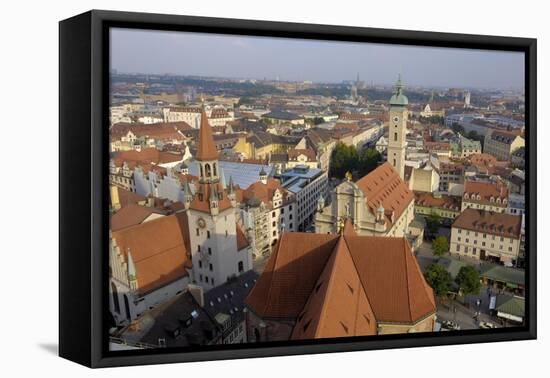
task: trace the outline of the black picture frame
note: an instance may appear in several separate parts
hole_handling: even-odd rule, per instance
[[[536,339],[536,212],[536,66],[537,62],[536,39],[335,26],[122,12],[93,10],[60,22],[59,27],[59,118],[59,187],[60,216],[59,233],[59,356],[90,367],[102,367],[304,354],[490,342]],[[108,31],[112,27],[180,31],[346,41],[387,43],[392,44],[516,51],[525,52],[526,155],[526,257],[526,321],[524,327],[489,330],[475,330],[440,333],[417,334],[290,342],[201,347],[191,352],[172,349],[108,352],[105,330],[108,264],[106,259],[108,247],[108,144],[104,141],[108,139],[109,71]]]

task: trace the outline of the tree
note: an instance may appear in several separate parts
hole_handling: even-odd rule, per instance
[[[426,219],[426,226],[427,236],[431,238],[436,235],[439,229],[441,222],[441,218],[439,215],[435,214],[430,214]]]
[[[377,167],[381,159],[381,155],[376,149],[372,148],[367,148],[361,152],[359,159],[358,171],[360,177],[365,176]]]
[[[455,279],[455,281],[458,285],[463,295],[474,294],[479,294],[481,286],[480,278],[479,273],[473,266],[467,266],[461,267]]]
[[[440,296],[444,295],[448,292],[449,288],[449,284],[451,280],[451,276],[449,272],[441,265],[436,263],[432,263],[427,266],[424,275],[427,282],[434,291],[436,296]]]
[[[352,146],[348,146],[342,143],[338,143],[335,147],[333,151],[331,156],[330,169],[330,176],[333,177],[344,178],[347,171],[352,172],[356,170],[358,166],[359,160],[357,150]]]
[[[442,256],[449,251],[449,245],[447,237],[443,236],[438,236],[433,240],[432,245],[432,250],[434,255],[438,256]]]

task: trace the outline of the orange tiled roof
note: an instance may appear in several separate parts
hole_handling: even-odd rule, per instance
[[[289,149],[287,153],[288,153],[288,159],[292,161],[296,161],[299,155],[306,155],[308,161],[316,161],[316,152],[309,148],[305,149]]]
[[[119,187],[115,187],[118,192],[118,197],[120,206],[123,207],[133,204],[136,204],[141,203],[146,201],[146,197],[145,197],[134,192],[129,191]]]
[[[513,215],[501,213],[491,212],[483,210],[469,208],[464,210],[455,220],[452,227],[476,231],[518,239],[520,237],[521,227],[521,217]]]
[[[284,199],[288,198],[288,193],[280,184],[279,180],[271,178],[267,178],[267,184],[263,184],[260,180],[250,185],[247,189],[243,191],[242,195],[242,199],[246,201],[252,198],[256,198],[271,208],[272,202],[273,197],[276,190],[280,191]]]
[[[135,150],[123,151],[116,152],[114,155],[113,160],[116,166],[121,166],[123,162],[132,163],[135,165],[150,163],[157,164],[169,163],[179,161],[180,161],[184,155],[167,152],[160,151],[155,148],[145,148],[140,151]]]
[[[136,275],[138,286],[138,291],[142,296],[188,274],[186,269],[192,266],[188,253],[185,240],[189,238],[187,229],[180,226],[181,222],[176,215],[170,215],[131,227],[112,232],[112,236],[125,259],[128,260],[128,251],[130,251],[136,270]]]
[[[152,214],[163,214],[163,212],[157,209],[149,207],[137,205],[138,204],[131,204],[121,208],[121,209],[111,216],[110,222],[110,226],[112,231],[116,231],[139,224]]]
[[[257,316],[265,318],[297,320],[291,338],[336,337],[375,334],[377,324],[382,322],[413,324],[436,311],[432,288],[428,286],[405,238],[361,236],[354,233],[353,228],[346,226],[342,235],[332,235],[305,233],[284,233],[257,282],[245,302]]]
[[[357,186],[363,191],[367,199],[367,204],[373,215],[381,204],[384,207],[387,221],[391,223],[391,213],[394,212],[395,219],[398,219],[405,210],[414,199],[414,195],[389,162],[386,162],[356,182]]]
[[[503,201],[504,199],[508,200],[508,188],[501,182],[496,183],[476,181],[465,181],[463,199],[469,202],[474,202],[496,206],[504,207],[508,206]],[[476,199],[478,194],[481,199]],[[497,199],[500,199],[500,203],[497,203]]]
[[[443,195],[439,198],[434,197],[432,193],[420,192],[414,192],[415,199],[415,203],[421,206],[434,207],[442,209],[446,209],[456,211],[460,211],[461,207],[461,202],[459,198],[453,196]]]

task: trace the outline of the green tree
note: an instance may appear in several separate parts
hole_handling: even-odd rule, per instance
[[[352,172],[356,170],[358,166],[359,160],[357,150],[352,146],[348,146],[342,143],[338,143],[335,147],[333,151],[331,156],[330,169],[330,173],[331,177],[344,178],[347,171]]]
[[[441,265],[436,263],[432,263],[427,266],[424,275],[427,282],[434,291],[436,296],[440,296],[444,295],[448,292],[449,288],[449,284],[451,280],[451,276],[449,272]]]
[[[443,236],[438,236],[433,240],[432,245],[432,250],[434,255],[438,256],[442,256],[449,251],[449,245],[447,237]]]
[[[426,226],[427,236],[431,238],[433,238],[437,233],[441,224],[441,218],[439,215],[435,214],[430,214],[426,219]]]
[[[362,177],[366,175],[376,168],[381,160],[381,155],[376,149],[372,148],[367,148],[362,151],[359,157],[358,172],[359,176]]]
[[[455,281],[458,285],[463,295],[474,294],[479,294],[481,286],[480,278],[479,273],[473,266],[468,265],[461,268],[456,276]]]

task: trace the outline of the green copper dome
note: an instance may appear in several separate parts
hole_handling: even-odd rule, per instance
[[[395,91],[391,98],[390,99],[390,105],[393,106],[404,106],[408,105],[408,99],[403,93],[403,89],[404,87],[401,81],[401,77],[399,74],[398,80],[395,86]]]

